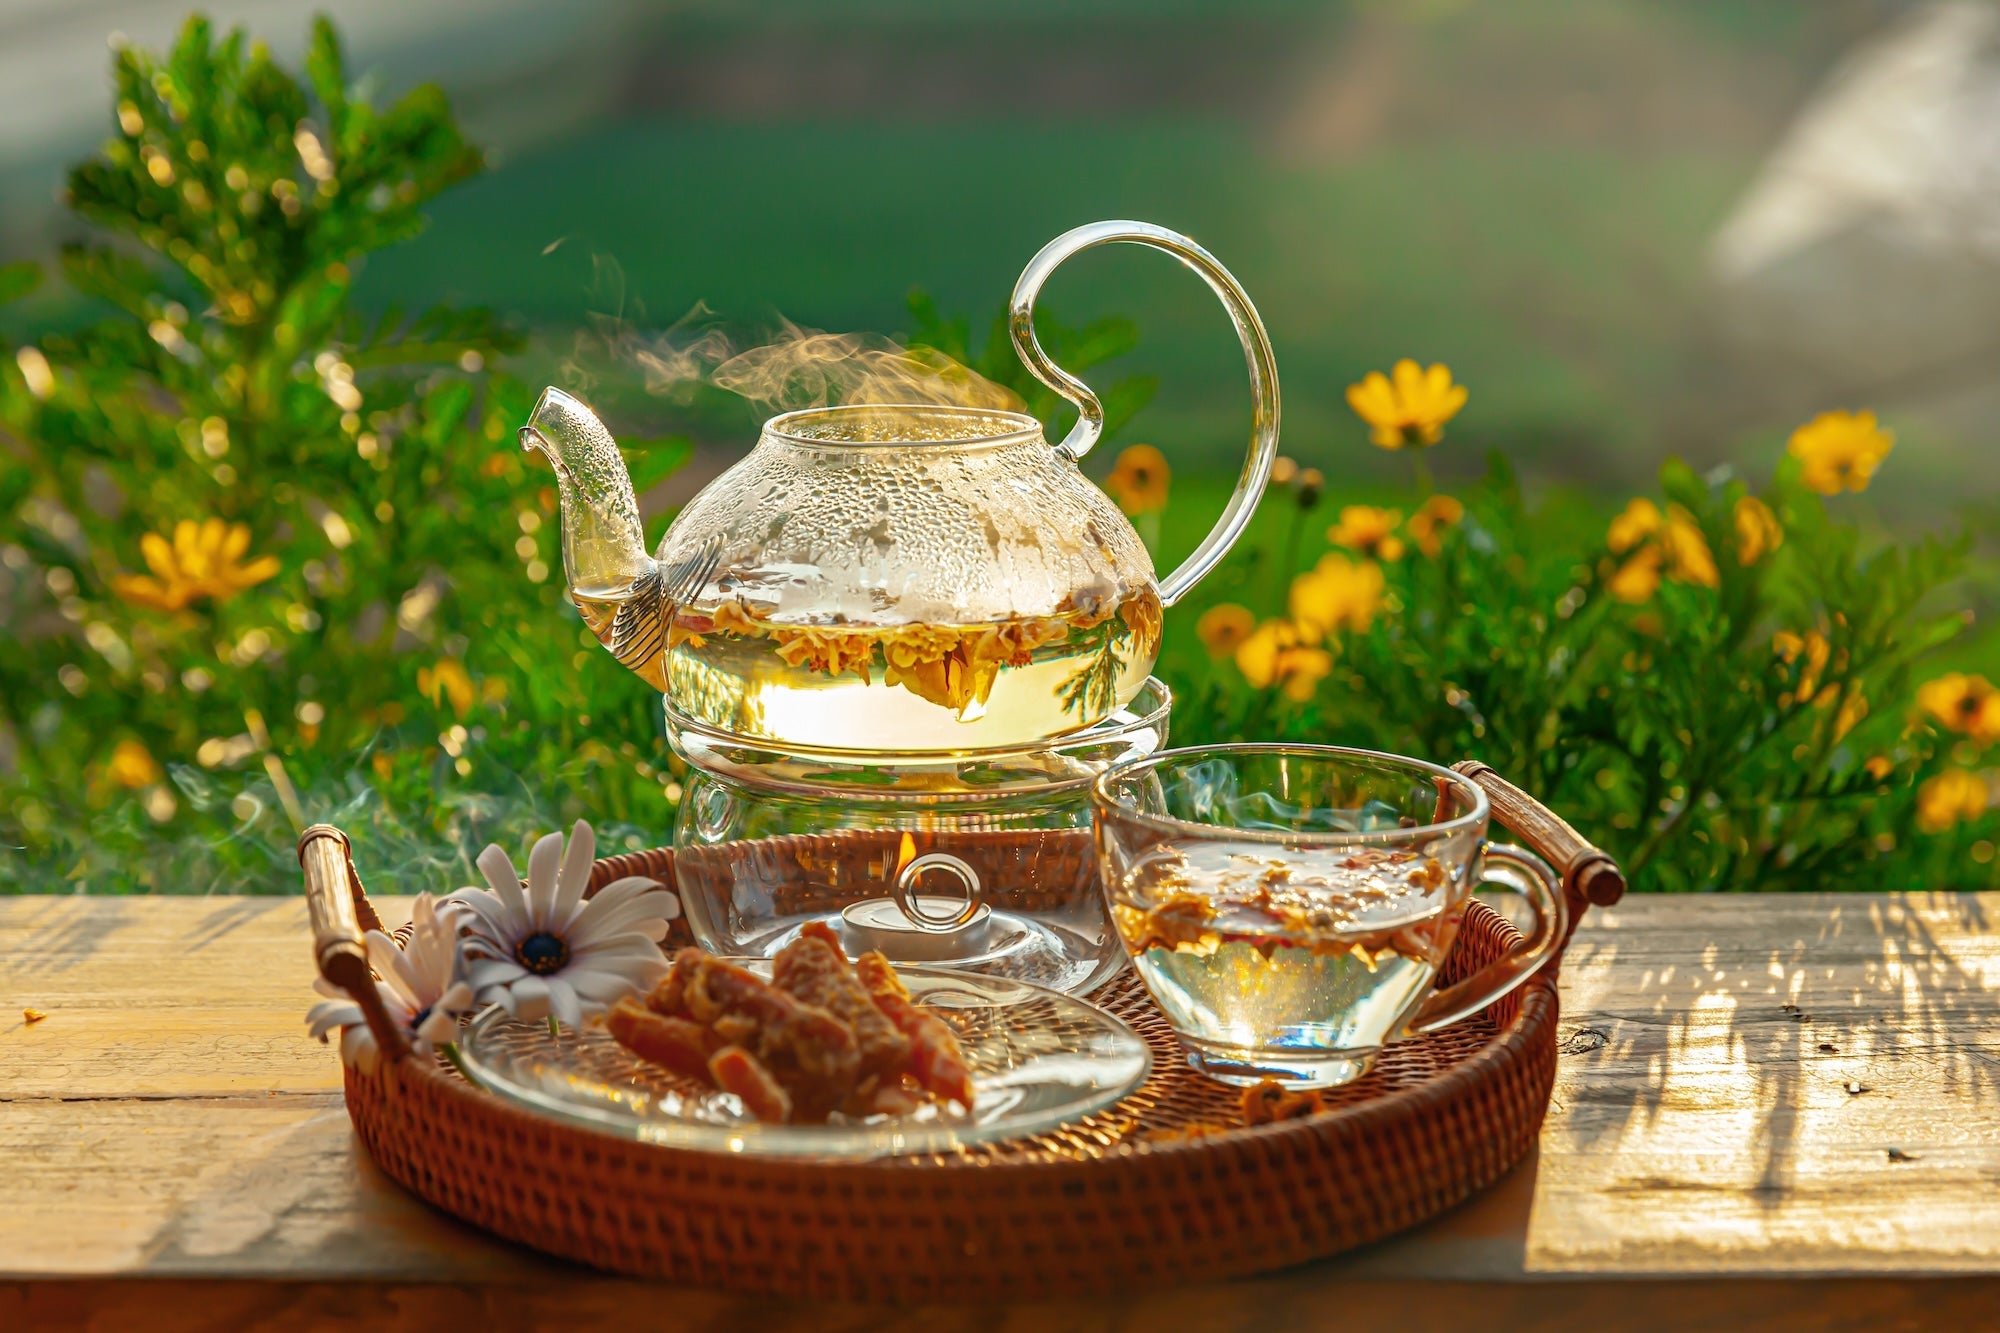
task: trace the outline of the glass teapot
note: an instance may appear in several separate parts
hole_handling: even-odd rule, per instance
[[[793,412],[768,421],[755,448],[690,501],[648,558],[633,488],[611,435],[581,401],[550,387],[520,433],[523,446],[545,452],[559,476],[565,577],[586,624],[619,661],[665,692],[670,715],[799,753],[957,754],[1033,744],[1102,722],[1140,691],[1159,653],[1163,613],[1219,562],[1246,526],[1270,474],[1279,434],[1279,398],[1273,353],[1258,315],[1238,282],[1189,238],[1149,224],[1115,220],[1078,228],[1052,241],[1026,267],[1012,295],[1009,326],[1017,352],[1035,376],[1078,407],[1076,426],[1052,447],[1035,418],[1015,412],[952,406],[857,404]],[[1248,457],[1223,515],[1195,552],[1163,580],[1126,516],[1076,466],[1103,431],[1103,409],[1091,389],[1050,361],[1034,335],[1034,302],[1049,273],[1074,253],[1117,241],[1163,249],[1201,276],[1226,306],[1246,352],[1255,418]]]

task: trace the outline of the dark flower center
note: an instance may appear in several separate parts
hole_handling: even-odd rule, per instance
[[[545,931],[539,931],[522,938],[516,950],[516,960],[531,973],[540,976],[550,975],[561,970],[569,959],[569,947],[561,937]]]

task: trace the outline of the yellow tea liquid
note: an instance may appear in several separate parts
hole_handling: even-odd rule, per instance
[[[668,635],[664,685],[677,710],[736,734],[803,746],[860,751],[962,751],[1031,743],[1075,730],[1107,716],[1138,692],[1157,657],[1161,614],[1157,595],[1145,589],[1097,616],[1074,613],[968,625],[799,624],[758,618],[741,602],[682,610]]]

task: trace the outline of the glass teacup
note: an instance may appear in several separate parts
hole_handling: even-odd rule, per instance
[[[1143,982],[1178,1034],[1193,1067],[1226,1083],[1247,1086],[1269,1077],[1300,1086],[1334,1086],[1362,1076],[1385,1044],[1458,1021],[1509,993],[1549,960],[1566,932],[1566,910],[1558,879],[1543,861],[1515,847],[1488,845],[1489,801],[1478,785],[1451,770],[1414,759],[1328,746],[1247,743],[1167,751],[1106,771],[1092,786],[1093,815],[1102,882],[1113,920]],[[1519,891],[1534,910],[1534,929],[1516,950],[1448,988],[1431,989],[1475,888],[1489,882]]]

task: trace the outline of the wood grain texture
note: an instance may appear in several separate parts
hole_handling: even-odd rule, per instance
[[[1332,1299],[1345,1311],[1463,1305],[1501,1328],[1529,1318],[1624,1328],[1698,1328],[1728,1318],[1775,1328],[1977,1326],[1970,1312],[2000,1309],[2000,938],[1991,929],[2000,896],[1639,897],[1585,919],[1563,967],[1565,1053],[1539,1153],[1492,1191],[1424,1229],[1363,1253],[1253,1281],[1059,1307],[901,1312],[757,1305],[695,1293],[651,1294],[491,1240],[408,1199],[358,1155],[341,1105],[336,1057],[303,1035],[314,964],[303,900],[0,898],[0,1287],[0,1327],[109,1325],[152,1312],[155,1327],[311,1326],[316,1311],[382,1315],[385,1326],[430,1324],[452,1312],[522,1327],[537,1313],[651,1308],[657,1327],[1033,1329],[1322,1326]],[[1414,1277],[1462,1283],[1410,1295]],[[407,917],[406,901],[379,904],[391,925]],[[1678,1274],[1673,1299],[1639,1296]]]

